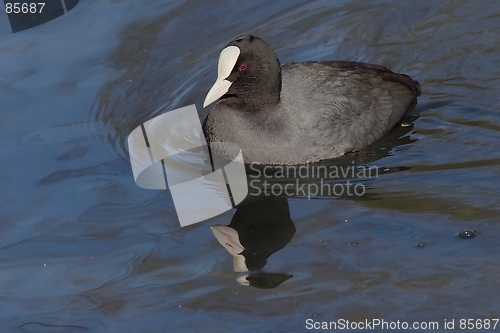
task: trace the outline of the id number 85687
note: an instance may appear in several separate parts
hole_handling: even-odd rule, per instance
[[[45,5],[45,3],[7,3],[5,9],[6,9],[6,13],[8,14],[15,13],[13,14],[22,13],[41,13]]]

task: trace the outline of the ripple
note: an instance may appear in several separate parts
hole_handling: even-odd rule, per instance
[[[57,126],[37,131],[32,133],[26,134],[21,137],[21,143],[28,145],[43,145],[43,146],[56,144],[67,143],[84,140],[95,140],[98,136],[98,131],[95,122],[85,122],[81,123]]]

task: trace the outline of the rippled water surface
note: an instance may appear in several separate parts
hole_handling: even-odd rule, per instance
[[[500,93],[500,4],[495,1],[351,1],[209,2],[196,1],[82,0],[72,11],[42,26],[12,34],[6,16],[0,13],[0,321],[1,332],[305,332],[308,317],[318,321],[381,319],[388,321],[438,321],[442,330],[444,320],[500,317],[500,207]],[[245,33],[256,34],[273,46],[282,62],[341,59],[377,63],[419,79],[423,92],[413,116],[402,126],[366,150],[347,157],[342,163],[377,166],[381,171],[379,177],[354,181],[363,183],[367,191],[362,197],[334,196],[264,198],[204,222],[180,229],[170,192],[141,189],[135,185],[128,157],[127,137],[132,129],[163,111],[196,103],[202,119],[207,113],[200,105],[215,79],[218,53],[230,40]],[[233,271],[233,258],[216,240],[209,226],[217,224],[239,226],[266,244],[267,265],[252,275],[250,286],[240,284],[246,274]],[[465,228],[475,232],[475,237],[458,237]]]

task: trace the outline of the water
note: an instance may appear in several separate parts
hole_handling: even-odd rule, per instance
[[[339,320],[438,321],[443,331],[445,321],[473,318],[499,318],[499,291],[500,154],[497,146],[500,138],[500,47],[500,5],[493,1],[419,1],[404,3],[396,1],[239,2],[91,1],[81,1],[72,11],[44,25],[12,35],[6,15],[0,14],[0,162],[0,325],[2,331],[23,332],[279,332],[306,332],[306,320],[327,321]],[[367,163],[385,171],[376,178],[362,181],[367,190],[361,198],[327,196],[283,198],[232,211],[202,223],[180,229],[169,191],[145,191],[134,184],[125,140],[132,129],[158,114],[159,106],[174,109],[195,103],[203,119],[201,104],[215,78],[218,53],[230,40],[244,33],[256,34],[273,46],[282,62],[337,59],[377,63],[408,74],[421,82],[423,91],[410,126],[402,127],[367,150],[352,157],[357,165]],[[254,281],[279,281],[267,289],[243,286],[237,280],[243,274],[233,272],[233,258],[215,239],[209,226],[243,223],[276,223],[275,248],[263,270],[267,277],[255,276]],[[465,229],[474,232],[476,237],[459,237]]]

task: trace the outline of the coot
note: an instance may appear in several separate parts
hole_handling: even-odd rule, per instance
[[[224,145],[225,141],[241,147],[245,163],[284,165],[303,164],[337,157],[351,151],[360,149],[375,141],[391,130],[416,103],[416,99],[420,92],[420,84],[407,75],[395,73],[383,66],[349,61],[314,61],[281,65],[275,53],[269,45],[255,36],[241,36],[232,41],[222,51],[219,58],[217,80],[206,96],[204,108],[219,99],[204,121],[203,130],[211,149],[222,158],[231,159],[235,157],[234,145]]]

